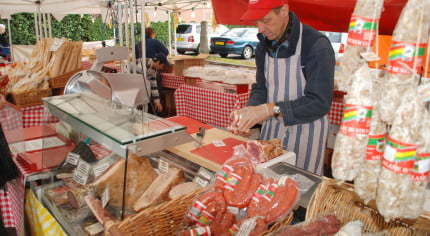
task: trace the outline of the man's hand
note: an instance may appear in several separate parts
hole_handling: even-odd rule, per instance
[[[160,103],[155,103],[155,110],[158,112],[162,112],[163,108],[162,104]]]
[[[227,128],[234,134],[242,135],[250,133],[250,129],[255,125],[262,122],[270,117],[269,109],[267,104],[263,104],[258,106],[248,106],[239,110],[234,111],[229,115],[232,120],[232,124]]]

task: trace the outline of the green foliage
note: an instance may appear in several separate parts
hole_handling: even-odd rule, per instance
[[[113,28],[107,24],[104,24],[103,19],[99,16],[95,16],[87,14],[81,15],[75,14],[71,14],[64,17],[61,21],[57,21],[55,18],[51,17],[51,24],[52,36],[56,38],[65,38],[74,41],[96,41],[108,39],[113,39]],[[11,25],[12,43],[20,45],[34,45],[36,42],[36,34],[34,24],[34,13],[19,13],[13,15],[10,21]],[[0,20],[0,23],[7,25],[7,20]]]

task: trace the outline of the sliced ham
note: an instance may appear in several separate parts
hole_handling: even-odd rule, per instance
[[[182,171],[177,168],[171,167],[168,171],[161,174],[156,178],[148,188],[133,205],[133,209],[136,211],[140,211],[144,209],[153,205],[156,205],[167,200],[168,200],[168,194],[171,188],[175,186],[184,181],[184,177]]]
[[[139,157],[135,154],[131,153],[128,159],[128,163],[125,199],[125,210],[131,210],[133,205],[141,195],[142,195],[155,179],[157,175],[155,171],[152,167],[148,158],[144,157]],[[125,160],[121,159],[116,162],[104,173],[90,185],[95,187],[97,195],[100,196],[107,187],[110,191],[110,196],[109,205],[115,207],[122,207],[122,203],[124,188],[124,180]]]
[[[267,141],[261,140],[256,140],[248,141],[247,144],[247,150],[251,155],[259,160],[259,164],[272,159],[283,154],[283,147],[280,139],[272,139]]]

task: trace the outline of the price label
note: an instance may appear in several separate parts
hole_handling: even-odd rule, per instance
[[[169,168],[169,164],[168,162],[161,159],[159,159],[158,168],[160,171],[164,172],[168,172]]]
[[[65,41],[65,39],[61,39],[55,38],[53,43],[50,49],[50,51],[58,51],[58,49],[62,46]]]
[[[96,178],[97,177],[104,173],[110,166],[111,165],[107,162],[100,162],[102,163],[98,163],[93,167],[93,171]]]
[[[66,163],[69,163],[75,166],[78,165],[79,159],[80,159],[80,155],[72,152],[69,152],[66,158]]]
[[[255,227],[256,225],[256,218],[254,217],[251,218],[246,220],[242,223],[238,232],[237,233],[238,236],[245,236],[250,235],[250,234]]]
[[[206,180],[199,177],[196,177],[194,180],[196,183],[203,187],[206,187],[209,183],[210,182]]]
[[[213,143],[215,147],[219,147],[226,146],[226,144],[221,140],[216,140],[211,143]]]
[[[86,185],[88,178],[88,176],[91,170],[91,165],[85,161],[83,160],[79,160],[78,164],[74,172],[74,174],[73,179],[78,183],[82,185]]]
[[[109,187],[106,187],[104,191],[103,192],[101,202],[102,200],[102,207],[105,208],[110,199],[110,194]]]

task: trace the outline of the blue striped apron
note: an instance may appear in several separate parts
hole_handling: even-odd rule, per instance
[[[273,117],[263,123],[260,139],[265,140],[276,138],[281,138],[285,150],[295,152],[297,157],[296,166],[300,168],[319,175],[323,175],[324,154],[325,150],[328,131],[328,118],[327,115],[310,123],[287,126],[283,125],[282,117],[275,118]],[[301,68],[300,57],[302,45],[302,24],[300,24],[300,36],[297,45],[295,55],[288,58],[274,58],[266,54],[265,61],[265,66],[266,86],[268,90],[268,103],[283,101],[294,100],[300,97],[304,96],[304,89],[306,81]]]

